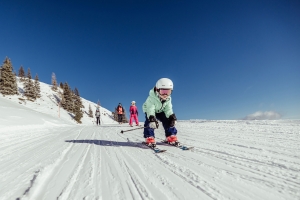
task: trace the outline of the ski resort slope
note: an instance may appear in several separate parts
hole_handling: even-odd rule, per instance
[[[69,200],[86,199],[120,200],[129,199],[141,199],[200,200],[220,199],[267,200],[300,199],[300,121],[211,121],[198,120],[194,121],[179,121],[177,124],[179,140],[187,146],[194,146],[194,150],[184,151],[178,148],[158,143],[159,148],[168,150],[163,153],[156,154],[150,149],[139,144],[143,141],[142,129],[132,131],[121,134],[119,131],[133,129],[126,124],[105,124],[101,126],[89,125],[58,124],[50,128],[37,127],[20,131],[0,129],[0,199],[24,199],[45,200],[60,199]],[[156,132],[156,141],[164,140],[164,131],[160,128]]]
[[[40,93],[41,97],[33,101],[28,100],[24,95],[24,83],[20,81],[20,79],[16,76],[19,94],[20,95],[4,96],[0,95],[0,104],[4,110],[5,106],[1,101],[7,101],[16,103],[8,107],[19,107],[13,110],[31,110],[36,111],[36,113],[42,113],[48,115],[54,119],[59,120],[58,124],[59,123],[78,124],[73,118],[74,114],[68,112],[62,108],[58,106],[61,99],[61,94],[64,91],[59,87],[56,92],[51,89],[51,85],[41,82],[40,83]],[[95,124],[95,116],[94,116],[97,104],[85,99],[81,97],[82,105],[83,103],[84,108],[82,108],[83,113],[83,117],[81,119],[82,125],[90,125]],[[101,123],[118,123],[113,120],[111,111],[105,108],[100,104]],[[26,117],[26,115],[20,116],[19,112],[16,112],[16,116],[18,116],[20,120],[16,120],[14,124],[15,126],[19,126],[28,123],[31,119],[30,117]],[[91,119],[88,115],[90,105],[93,112],[93,116]],[[8,125],[5,122],[1,123],[0,121],[0,127]],[[23,122],[23,118],[27,118],[25,123]],[[7,115],[2,115],[3,118]],[[34,124],[35,120],[32,120]],[[23,112],[21,113],[26,113],[25,111]]]

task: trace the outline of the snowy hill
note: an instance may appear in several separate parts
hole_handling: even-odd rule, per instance
[[[41,98],[39,98],[33,102],[26,99],[23,95],[23,89],[24,85],[18,78],[17,83],[19,90],[20,95],[7,96],[3,97],[1,94],[0,99],[1,105],[10,104],[10,108],[15,107],[7,101],[5,99],[15,103],[19,104],[18,108],[15,113],[15,118],[20,120],[16,120],[17,123],[14,123],[14,126],[30,124],[31,123],[26,118],[26,112],[31,113],[34,111],[46,114],[44,116],[48,115],[47,118],[51,117],[56,120],[55,123],[76,124],[78,123],[73,119],[72,114],[68,112],[63,109],[58,107],[59,94],[51,89],[50,85],[40,82],[41,94]],[[95,124],[94,118],[90,118],[87,114],[89,109],[90,104],[94,114],[96,109],[97,104],[89,101],[81,97],[84,108],[83,110],[84,112],[83,118],[81,120],[83,125],[90,125]],[[112,112],[102,107],[100,107],[101,117],[101,122],[108,124],[112,123],[116,123],[111,116]],[[0,127],[7,126],[8,124],[4,123],[0,125]],[[20,113],[24,113],[23,115]],[[61,90],[60,88],[57,89]],[[37,122],[32,122],[33,123]]]
[[[39,200],[47,199],[72,200],[83,199],[90,200],[101,199],[110,200],[145,199],[194,200],[270,200],[293,200],[300,199],[300,120],[261,121],[239,120],[224,121],[202,120],[179,121],[177,125],[179,141],[188,146],[193,146],[194,150],[184,151],[175,147],[165,145],[159,141],[164,140],[164,131],[161,126],[156,132],[157,147],[168,151],[157,154],[141,144],[143,140],[143,128],[121,134],[120,130],[133,130],[126,124],[118,125],[109,118],[110,111],[101,108],[104,123],[97,127],[87,115],[83,117],[83,125],[76,124],[70,115],[62,110],[59,118],[54,93],[47,84],[41,84],[42,92],[42,98],[38,102],[22,101],[19,96],[0,97],[0,200],[22,199]],[[88,104],[95,105],[88,101],[83,99],[87,111]]]

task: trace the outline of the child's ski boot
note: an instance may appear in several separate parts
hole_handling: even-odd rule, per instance
[[[145,138],[145,143],[147,146],[156,147],[156,145],[155,138],[153,137],[149,137]]]
[[[168,136],[166,139],[166,143],[167,143],[174,146],[181,146],[180,142],[178,140],[176,135],[170,135],[172,136]]]

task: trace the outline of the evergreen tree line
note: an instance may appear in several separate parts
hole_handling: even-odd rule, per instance
[[[55,74],[52,73],[51,89],[61,94],[61,99],[59,103],[62,107],[64,109],[69,112],[74,114],[74,119],[79,123],[81,123],[81,118],[83,117],[83,113],[80,108],[84,108],[81,100],[78,89],[77,90],[76,86],[74,90],[72,90],[67,83],[60,83],[59,87],[63,92],[59,91]],[[0,93],[4,95],[18,95],[19,93],[17,83],[16,73],[15,73],[10,59],[6,57],[3,64],[0,68]],[[23,90],[23,95],[29,100],[34,101],[41,97],[40,90],[40,84],[39,79],[37,73],[33,82],[30,71],[29,67],[26,76],[23,66],[21,66],[18,72],[18,76],[21,83],[22,81],[24,85]]]

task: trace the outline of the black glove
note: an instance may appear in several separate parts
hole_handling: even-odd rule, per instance
[[[149,127],[155,129],[159,127],[158,121],[156,119],[153,115],[150,115],[149,118],[150,124],[149,122]]]
[[[173,114],[169,116],[169,123],[170,127],[174,127],[176,123],[177,119],[175,115],[176,114]]]

